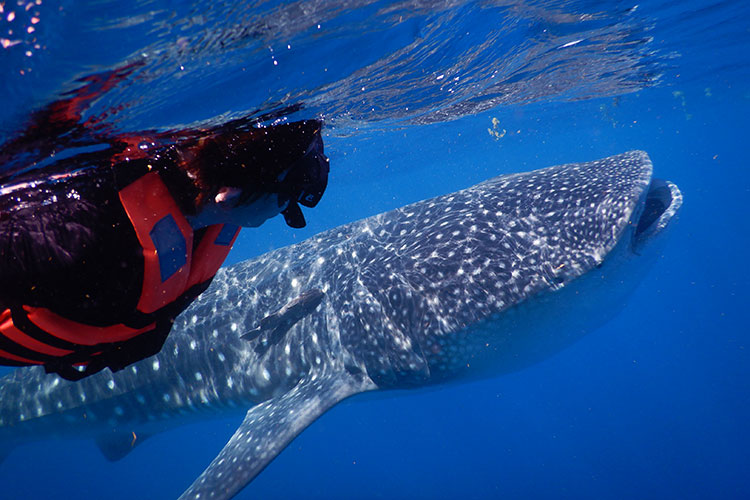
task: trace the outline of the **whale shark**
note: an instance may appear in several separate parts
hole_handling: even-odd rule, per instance
[[[420,388],[497,375],[517,370],[552,356],[612,318],[663,251],[664,236],[682,203],[682,194],[673,183],[652,177],[652,164],[646,152],[633,151],[593,161],[560,165],[523,173],[499,176],[463,190],[423,201],[323,232],[309,239],[220,270],[209,289],[178,317],[161,353],[117,372],[104,371],[78,382],[68,382],[37,367],[22,368],[0,379],[0,451],[3,457],[25,442],[55,438],[92,438],[110,461],[124,457],[149,435],[189,421],[233,411],[246,412],[245,418],[221,451],[183,493],[182,499],[225,499],[233,497],[257,476],[295,437],[331,407],[350,396],[369,391]]]

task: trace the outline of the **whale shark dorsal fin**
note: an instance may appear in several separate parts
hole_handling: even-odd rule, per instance
[[[122,459],[134,449],[137,445],[150,436],[150,434],[138,433],[134,431],[114,431],[98,435],[95,439],[97,446],[102,453],[108,460],[113,462]]]
[[[265,346],[274,344],[281,340],[288,330],[303,318],[313,312],[323,300],[325,293],[321,290],[317,288],[313,288],[302,293],[291,300],[274,312],[261,319],[258,327],[241,336],[242,339],[250,341],[254,340],[262,336],[261,340]]]
[[[342,370],[304,379],[288,392],[259,404],[248,411],[242,423],[221,451],[204,471],[181,496],[179,500],[210,498],[214,500],[230,499],[259,473],[302,431],[327,410],[349,396],[377,388],[369,378],[360,371]]]

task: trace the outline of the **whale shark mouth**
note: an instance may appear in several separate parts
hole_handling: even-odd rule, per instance
[[[645,242],[663,231],[678,211],[682,203],[682,194],[675,184],[661,179],[652,179],[645,195],[632,238],[633,249],[637,249]]]

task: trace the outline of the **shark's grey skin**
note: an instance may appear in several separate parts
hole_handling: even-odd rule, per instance
[[[645,152],[634,151],[592,162],[557,166],[521,174],[500,176],[464,190],[414,204],[341,227],[221,271],[210,288],[178,320],[161,353],[117,373],[104,372],[74,384],[36,369],[21,369],[0,380],[0,435],[6,450],[23,441],[57,435],[94,437],[109,459],[122,457],[144,436],[194,416],[236,408],[250,410],[231,440],[181,498],[230,498],[256,476],[298,433],[340,400],[363,391],[416,387],[517,369],[560,350],[610,317],[658,249],[654,244],[681,205],[681,192],[672,183],[651,180],[651,163]]]

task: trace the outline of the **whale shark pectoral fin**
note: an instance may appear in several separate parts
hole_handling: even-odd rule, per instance
[[[180,500],[206,498],[219,500],[232,498],[237,493],[269,464],[293,439],[323,413],[347,397],[376,388],[375,384],[361,372],[354,374],[343,370],[311,379],[305,378],[292,389],[284,394],[259,404],[248,411],[243,422],[221,451],[204,471],[180,497]]]
[[[151,435],[133,431],[114,431],[98,435],[95,439],[97,446],[105,457],[110,461],[114,462],[123,458],[132,451],[135,447]]]

